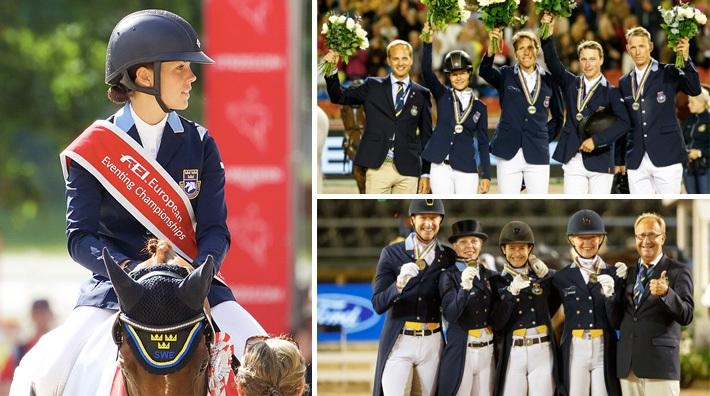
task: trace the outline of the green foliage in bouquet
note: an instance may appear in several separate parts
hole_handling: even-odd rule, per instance
[[[471,14],[464,0],[421,0],[421,3],[427,6],[427,19],[432,30],[437,31],[443,31],[450,24],[468,20]],[[429,42],[431,38],[431,33],[427,34],[422,34],[422,39]]]
[[[699,10],[687,4],[681,4],[667,10],[659,6],[658,9],[664,21],[660,26],[666,31],[670,49],[675,51],[679,40],[684,37],[691,38],[695,37],[699,33],[698,25],[704,26],[707,22],[707,17]],[[685,65],[685,61],[683,55],[679,51],[676,55],[675,66],[682,69]]]
[[[577,3],[576,0],[534,0],[535,8],[539,17],[546,11],[555,16],[569,18],[573,9],[577,7]],[[537,33],[541,39],[545,39],[549,38],[551,34],[549,28],[549,24],[541,23]]]
[[[325,35],[325,40],[328,48],[333,51],[337,52],[345,63],[349,62],[349,57],[353,55],[360,49],[366,49],[370,46],[367,37],[367,32],[360,26],[360,16],[351,17],[344,15],[339,15],[332,12],[328,19],[322,26],[321,34]],[[337,66],[336,63],[324,61],[319,66],[319,71],[324,75],[331,75]]]

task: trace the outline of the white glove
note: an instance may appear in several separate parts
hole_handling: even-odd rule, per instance
[[[403,264],[401,268],[400,267],[400,272],[397,278],[396,287],[400,292],[406,285],[409,280],[414,277],[418,275],[419,271],[418,266],[412,262],[408,262],[410,263]]]
[[[508,290],[512,295],[517,296],[521,290],[530,286],[530,280],[522,277],[521,275],[516,275],[513,280],[511,284],[508,286]]]
[[[618,262],[614,265],[616,268],[616,276],[622,279],[626,279],[627,275],[628,268],[626,264],[622,262]]]
[[[606,298],[610,297],[614,295],[614,281],[611,276],[606,274],[601,274],[603,275],[598,275],[597,280],[602,288],[602,293]]]
[[[478,267],[475,267],[466,267],[462,272],[461,287],[465,290],[471,290],[472,286],[472,282],[474,278],[478,275]]]
[[[541,260],[534,255],[532,253],[529,257],[529,262],[533,271],[539,278],[543,278],[549,271],[548,266]]]

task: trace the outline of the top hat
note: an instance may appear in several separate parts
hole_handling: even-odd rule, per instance
[[[482,232],[482,227],[480,222],[476,220],[461,220],[452,224],[452,235],[448,239],[449,243],[454,243],[454,241],[461,237],[468,236],[474,236],[486,241],[488,237],[488,235]]]

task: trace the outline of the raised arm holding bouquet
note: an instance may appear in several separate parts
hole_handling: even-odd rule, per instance
[[[430,42],[432,33],[436,31],[441,31],[445,29],[447,25],[463,21],[467,21],[470,17],[471,13],[467,8],[466,0],[421,0],[421,3],[427,6],[427,21],[432,30],[422,33],[421,37],[423,41]]]
[[[679,46],[678,44],[683,43],[683,37],[687,40],[696,36],[699,30],[698,25],[703,26],[707,23],[707,18],[701,11],[688,4],[680,4],[675,6],[671,9],[664,9],[659,6],[658,9],[665,23],[660,25],[667,32],[669,47],[676,52],[675,66],[680,69],[684,67],[685,61],[689,56],[688,46]]]
[[[367,32],[360,26],[360,16],[351,17],[344,15],[337,15],[334,12],[322,26],[321,34],[325,36],[327,46],[331,52],[335,52],[346,64],[350,56],[354,55],[359,49],[366,49],[370,46],[367,37]],[[337,68],[338,58],[333,55],[324,58],[323,62],[319,66],[319,71],[325,76],[332,74]]]
[[[526,17],[520,17],[514,16],[517,10],[521,0],[477,0],[478,7],[480,14],[480,18],[489,32],[497,28],[503,28],[511,24],[517,24],[521,25],[525,23]],[[500,48],[500,42],[498,36],[491,37],[491,46],[488,50],[489,54],[494,54],[498,52]]]
[[[553,16],[559,16],[567,18],[571,16],[571,12],[577,5],[576,0],[534,0],[536,12],[540,18],[544,15],[545,11]],[[550,37],[552,33],[550,29],[550,22],[546,22],[541,19],[539,28],[538,31],[538,35],[542,41]]]

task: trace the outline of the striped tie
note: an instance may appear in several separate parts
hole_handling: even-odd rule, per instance
[[[637,309],[643,295],[645,287],[648,269],[646,265],[642,263],[640,266],[640,269],[634,289],[634,302]]]
[[[404,86],[404,82],[400,81],[398,81],[397,83],[396,81],[397,86],[396,88],[395,109],[395,113],[397,117],[400,115],[403,109],[404,105],[405,91]]]

